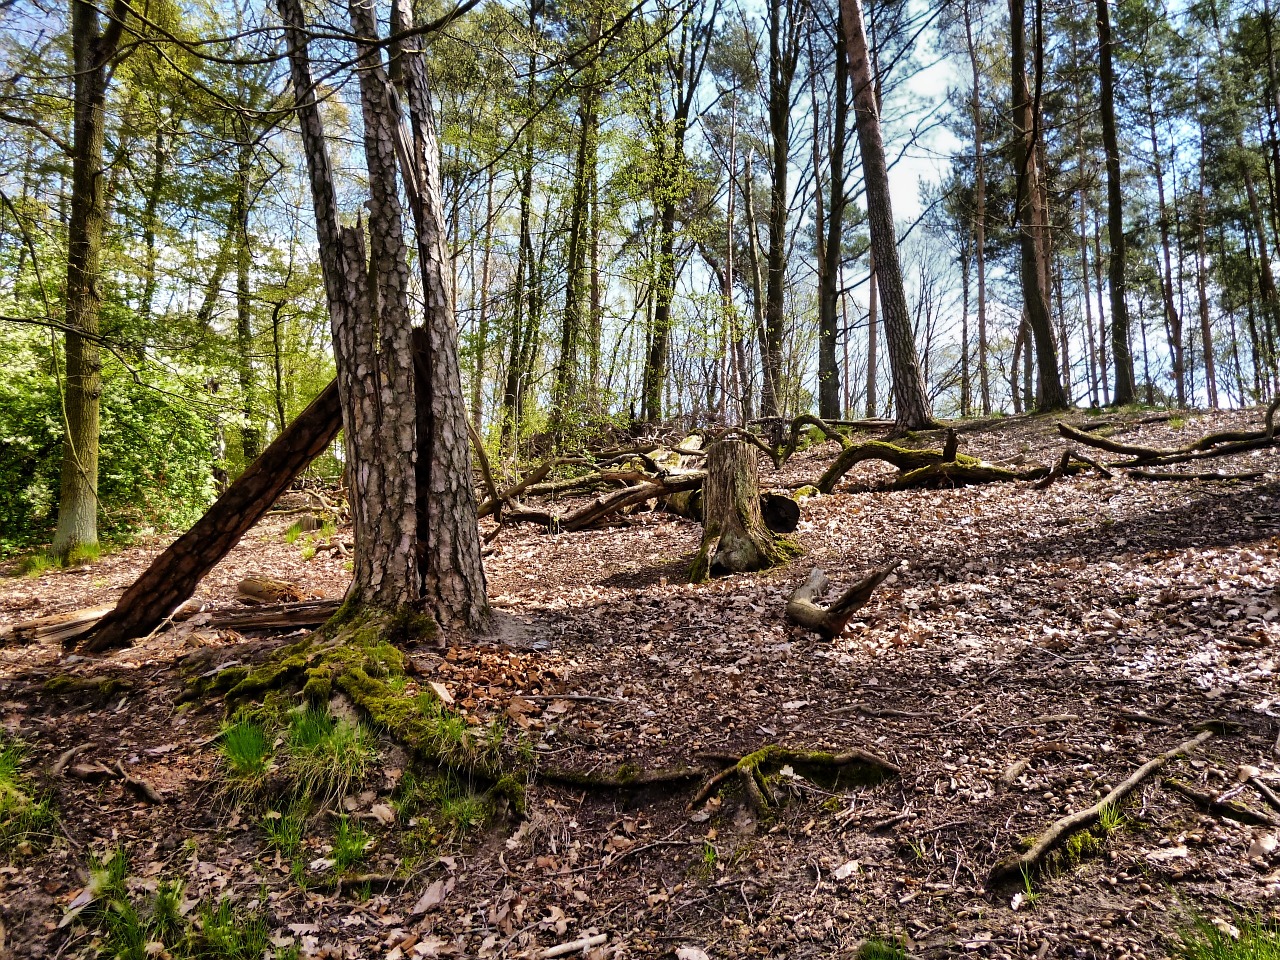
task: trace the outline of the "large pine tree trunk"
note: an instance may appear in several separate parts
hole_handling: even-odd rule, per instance
[[[101,351],[98,341],[101,300],[101,248],[105,218],[104,148],[106,119],[105,110],[110,61],[115,57],[128,8],[118,1],[105,28],[100,33],[98,8],[84,0],[71,0],[71,38],[75,70],[73,88],[74,108],[71,211],[68,227],[68,247],[65,304],[66,325],[66,392],[64,402],[64,436],[57,525],[51,551],[61,560],[96,548],[98,540],[96,523],[100,429]]]
[[[481,555],[457,343],[454,296],[444,240],[445,223],[439,164],[439,145],[431,104],[425,60],[413,40],[392,48],[409,110],[414,146],[412,158],[405,151],[401,160],[414,171],[406,176],[418,241],[418,256],[425,296],[425,325],[414,332],[416,375],[416,411],[419,440],[417,480],[419,566],[424,604],[440,624],[480,627],[488,617],[487,590]],[[402,33],[413,24],[409,0],[393,0],[392,34]]]
[[[776,565],[795,555],[797,550],[791,542],[775,536],[766,525],[761,512],[758,475],[758,453],[756,447],[736,439],[726,439],[713,444],[708,450],[707,475],[703,485],[702,507],[704,530],[701,546],[690,571],[691,582],[703,582],[714,574],[756,571]]]
[[[853,84],[856,124],[863,165],[871,245],[874,254],[895,403],[895,423],[900,430],[923,429],[933,425],[933,416],[920,367],[898,254],[887,167],[861,0],[841,0],[840,4],[847,47],[850,78]]]

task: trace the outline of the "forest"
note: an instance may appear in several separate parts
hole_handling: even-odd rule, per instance
[[[1280,408],[1280,87],[1271,1],[1054,0],[532,0],[0,1],[0,956],[253,960],[452,957],[1182,958],[1280,958],[1280,526],[1276,416]]]

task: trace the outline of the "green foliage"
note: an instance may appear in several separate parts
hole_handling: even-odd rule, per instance
[[[908,954],[898,945],[889,941],[876,938],[872,938],[863,942],[855,955],[855,960],[909,960]]]
[[[340,872],[348,870],[363,860],[371,844],[371,837],[357,822],[350,819],[345,813],[338,817],[335,830],[332,855],[336,869]]]
[[[301,851],[308,809],[305,800],[295,801],[286,811],[269,811],[262,817],[262,824],[267,843],[270,848],[291,859],[297,857]]]
[[[49,799],[33,797],[33,788],[21,770],[25,755],[24,748],[0,735],[0,858],[11,859],[29,854],[51,842],[56,817]]]
[[[1182,960],[1280,960],[1280,921],[1253,916],[1236,916],[1228,923],[1217,924],[1203,917],[1197,917],[1189,928],[1179,931],[1178,942],[1174,948],[1173,956]]]
[[[137,383],[114,364],[105,365],[102,404],[99,494],[102,535],[119,540],[142,528],[164,529],[188,525],[202,513],[214,494],[211,470],[212,428],[205,415],[165,392]],[[47,348],[0,353],[0,515],[6,518],[0,533],[0,554],[16,552],[49,536],[56,519],[63,432],[60,399]]]
[[[365,780],[373,769],[377,756],[372,734],[363,724],[334,719],[323,707],[310,706],[293,714],[286,736],[287,773],[295,783],[299,795],[314,798],[323,806],[346,795],[352,786]]]
[[[260,724],[250,719],[241,719],[224,727],[219,742],[220,750],[229,775],[234,784],[248,788],[255,788],[262,783],[270,766],[272,751],[271,744],[266,731]]]

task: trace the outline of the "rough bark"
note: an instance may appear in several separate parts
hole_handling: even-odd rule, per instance
[[[52,546],[53,555],[64,560],[82,551],[93,551],[97,544],[97,498],[100,427],[101,351],[98,341],[101,301],[101,246],[106,215],[104,162],[105,106],[111,62],[115,60],[129,7],[121,0],[116,3],[105,27],[100,32],[98,8],[85,0],[71,0],[71,39],[74,68],[71,212],[69,220],[65,309],[66,391],[64,401],[64,435],[59,497],[58,520]]]
[[[744,572],[766,569],[795,555],[797,549],[787,541],[776,538],[766,525],[761,514],[756,450],[739,439],[727,439],[716,442],[708,451],[706,479],[703,483],[703,510],[704,534],[699,551],[690,571],[691,582],[703,582],[715,573]]]
[[[828,155],[829,165],[829,205],[823,238],[823,224],[818,224],[819,250],[819,357],[819,416],[825,419],[835,419],[842,415],[840,368],[837,362],[839,286],[839,272],[843,247],[843,225],[847,200],[845,194],[845,147],[848,118],[848,67],[838,20],[835,47],[835,81]],[[819,213],[822,207],[820,194],[816,194]],[[817,134],[815,129],[815,162],[817,158]],[[817,108],[817,98],[815,93],[815,113]]]
[[[1099,45],[1100,106],[1107,177],[1109,258],[1108,275],[1111,299],[1111,333],[1114,382],[1112,401],[1117,405],[1132,403],[1136,398],[1136,390],[1126,297],[1125,258],[1125,243],[1120,159],[1114,97],[1113,45],[1108,0],[1096,0],[1096,14]]]
[[[488,617],[486,582],[482,564],[457,345],[453,290],[447,265],[444,212],[440,189],[439,148],[432,111],[425,58],[410,42],[393,48],[405,92],[413,134],[412,176],[406,175],[418,242],[418,257],[425,297],[425,326],[414,332],[414,358],[419,363],[416,379],[416,410],[419,445],[417,480],[417,517],[418,561],[423,602],[440,624],[480,627]],[[392,32],[400,32],[413,24],[408,0],[394,0]]]
[[[985,226],[986,214],[986,162],[980,91],[981,71],[974,36],[971,0],[964,0],[963,9],[966,40],[972,76],[970,107],[973,125],[975,154],[974,187],[975,191],[974,238],[976,261],[977,300],[976,304],[977,324],[979,380],[982,416],[991,415],[991,397],[988,373],[986,311]]]
[[[150,632],[192,594],[202,578],[230,551],[244,534],[255,525],[304,468],[333,441],[342,423],[337,383],[335,379],[240,476],[190,530],[168,547],[123,594],[115,607],[85,639],[85,649],[95,651],[121,646]]]
[[[1045,208],[1039,152],[1038,118],[1026,75],[1025,0],[1010,0],[1011,80],[1013,124],[1013,159],[1017,176],[1017,219],[1019,230],[1021,280],[1027,319],[1031,329],[1036,360],[1038,405],[1045,410],[1062,409],[1068,405],[1059,370],[1050,303],[1048,237],[1048,214]]]
[[[896,232],[890,197],[888,174],[861,0],[841,0],[840,4],[851,80],[853,85],[856,124],[863,165],[871,245],[874,252],[895,401],[895,420],[900,429],[923,429],[933,425],[933,416],[920,368],[898,255]]]
[[[785,608],[787,618],[797,624],[820,633],[828,639],[838,637],[856,612],[865,605],[874,591],[896,568],[898,563],[897,559],[879,568],[863,579],[852,585],[827,607],[820,607],[815,601],[824,594],[828,586],[828,580],[822,569],[814,568],[807,581],[792,593]]]

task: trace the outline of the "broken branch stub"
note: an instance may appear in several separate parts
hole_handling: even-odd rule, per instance
[[[895,559],[854,584],[825,609],[815,602],[827,591],[828,580],[824,572],[819,567],[814,569],[805,583],[793,592],[785,608],[786,618],[799,625],[820,633],[829,640],[840,635],[856,612],[867,603],[875,589],[896,569],[899,561]]]

